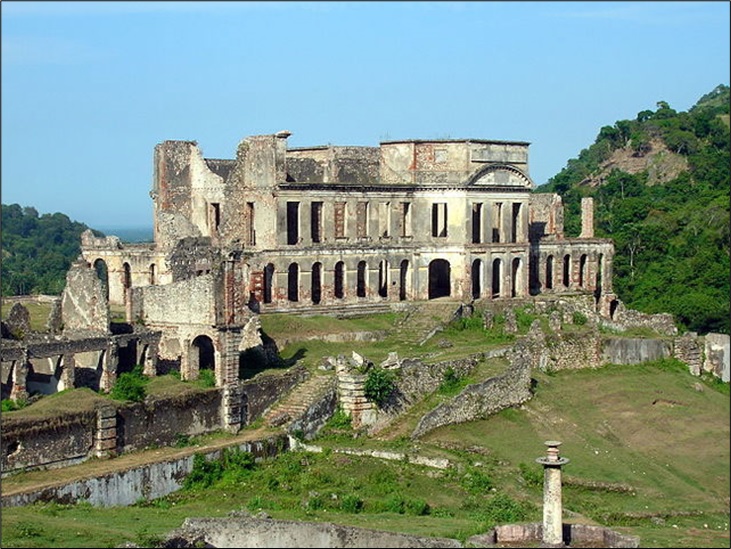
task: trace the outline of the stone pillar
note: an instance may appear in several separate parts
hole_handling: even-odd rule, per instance
[[[547,453],[545,457],[537,458],[536,462],[544,465],[544,484],[543,507],[542,542],[544,547],[563,547],[562,495],[561,474],[561,466],[569,462],[567,458],[558,458],[560,441],[546,441]]]
[[[75,385],[75,366],[76,368],[75,357],[73,354],[64,354],[61,359],[60,383],[64,389],[72,389]]]
[[[95,445],[95,455],[99,458],[107,458],[116,456],[117,424],[116,409],[112,406],[103,406],[97,409],[97,415]]]
[[[242,335],[240,329],[232,329],[219,332],[219,339],[221,346],[219,371],[217,377],[217,383],[223,386],[222,410],[223,428],[230,433],[238,433],[242,423],[242,394],[238,380],[239,362],[239,345]]]
[[[108,393],[112,388],[116,380],[116,376],[118,363],[118,349],[116,344],[112,344],[107,349],[104,355],[102,366],[101,378],[99,383],[101,391]]]
[[[10,398],[14,401],[24,400],[28,398],[26,381],[28,370],[28,355],[27,350],[24,350],[20,360],[16,361],[12,370],[11,391]]]
[[[594,220],[593,197],[583,197],[581,204],[581,213],[582,225],[580,238],[594,238]]]
[[[364,387],[367,376],[363,374],[358,374],[351,371],[342,362],[338,361],[336,365],[336,370],[338,382],[338,399],[342,406],[344,412],[348,414],[351,418],[352,428],[357,429],[365,426],[374,424],[377,418],[377,410],[375,404],[366,398]]]

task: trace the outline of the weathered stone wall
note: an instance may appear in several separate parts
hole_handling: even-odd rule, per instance
[[[731,353],[730,348],[730,337],[726,334],[720,334],[710,333],[705,336],[705,359],[703,365],[703,370],[711,373],[725,382],[729,382],[731,373],[730,364]]]
[[[649,314],[626,308],[623,302],[619,301],[612,319],[613,321],[619,324],[625,329],[635,327],[645,327],[655,331],[660,334],[665,335],[677,335],[678,331],[672,315],[668,313],[653,314]]]
[[[551,239],[561,239],[564,235],[564,213],[562,199],[560,195],[551,193],[539,193],[530,195],[530,237],[531,241],[536,241],[542,238]]]
[[[0,463],[3,476],[16,471],[35,468],[41,465],[46,468],[62,467],[86,460],[94,449],[96,412],[68,413],[50,420],[20,419],[3,414],[2,423],[2,437],[0,437]]]
[[[214,325],[216,320],[215,311],[214,279],[213,274],[207,274],[163,286],[152,286],[141,288],[139,293],[135,292],[135,312],[146,325],[161,325],[173,323],[178,325],[189,324]]]
[[[120,454],[154,446],[165,446],[174,445],[180,435],[192,436],[211,432],[221,428],[221,411],[222,395],[220,390],[212,389],[203,393],[189,393],[165,399],[146,399],[145,402],[126,404],[117,408],[117,448]]]
[[[108,333],[109,329],[110,316],[108,304],[101,281],[92,267],[84,259],[73,262],[66,276],[66,285],[62,295],[61,313],[64,331],[78,331],[85,332]]]
[[[511,353],[509,368],[501,375],[467,387],[460,394],[449,401],[440,405],[422,417],[411,435],[412,438],[417,438],[432,430],[442,426],[470,421],[486,417],[508,407],[519,405],[532,397],[531,386],[531,359],[529,349],[519,342]]]
[[[644,362],[657,360],[673,356],[673,342],[670,340],[638,338],[616,338],[612,337],[602,339],[602,355],[601,359],[603,364],[638,364]]]

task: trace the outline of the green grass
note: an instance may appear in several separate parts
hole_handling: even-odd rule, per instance
[[[186,517],[224,516],[232,510],[265,511],[274,518],[328,522],[421,535],[464,539],[497,523],[541,520],[542,468],[534,459],[545,454],[545,440],[561,440],[561,455],[572,460],[564,468],[564,521],[601,524],[623,533],[641,536],[641,547],[729,547],[729,386],[711,378],[690,376],[685,366],[671,359],[647,364],[535,374],[535,397],[518,408],[507,409],[487,419],[437,429],[416,442],[408,438],[420,417],[465,386],[504,372],[506,359],[482,360],[467,378],[447,380],[442,389],[415,404],[400,420],[373,438],[355,434],[346,419],[337,414],[314,442],[325,448],[322,453],[292,452],[231,475],[224,475],[208,489],[184,490],[155,501],[128,507],[97,509],[84,505],[40,505],[3,509],[2,547],[115,547],[127,540],[145,544],[180,526]],[[386,342],[330,344],[315,340],[295,342],[284,349],[283,355],[305,349],[301,362],[314,366],[322,356],[357,351],[373,361],[398,348],[401,356],[421,355],[435,361],[495,345],[475,319],[467,319],[442,331],[422,346],[417,345],[424,329],[400,325],[401,314],[369,319],[347,319],[349,330],[362,331],[392,324],[394,333]],[[453,466],[445,471],[418,466],[406,460],[394,461],[337,453],[339,448],[376,449],[449,459]],[[291,330],[298,334],[329,333],[337,329],[314,318],[276,319],[263,315],[270,331]],[[147,384],[148,392],[172,395],[202,387],[162,375]],[[47,411],[72,404],[68,394],[45,398],[13,414],[28,413],[46,401]],[[452,342],[452,347],[439,346],[440,338]],[[611,489],[616,486],[631,487],[627,493]],[[183,441],[188,445],[206,442],[202,439]],[[493,336],[501,337],[498,321]],[[579,334],[585,326],[570,326]],[[225,439],[224,432],[209,436]],[[405,335],[399,344],[397,332]],[[521,320],[524,329],[530,318]]]
[[[20,302],[25,306],[29,313],[31,330],[41,332],[46,330],[46,326],[52,307],[52,303],[40,302],[24,302]],[[15,301],[9,298],[3,298],[0,308],[0,317],[5,321]]]

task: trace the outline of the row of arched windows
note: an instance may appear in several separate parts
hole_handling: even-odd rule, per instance
[[[579,258],[578,278],[577,283],[580,288],[584,288],[590,285],[587,254],[581,254]],[[569,288],[571,284],[572,254],[566,254],[561,258],[562,266],[562,272],[560,282],[564,288]],[[548,255],[545,260],[545,276],[544,280],[546,289],[554,289],[555,278],[554,255]],[[596,287],[601,287],[602,268],[603,260],[603,254],[598,254],[597,263]]]

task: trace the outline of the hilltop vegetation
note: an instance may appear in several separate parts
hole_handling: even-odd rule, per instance
[[[614,287],[617,294],[629,307],[648,313],[670,312],[683,328],[701,333],[714,332],[729,333],[729,174],[730,152],[729,127],[729,86],[721,85],[704,96],[688,112],[677,112],[664,101],[658,101],[656,111],[646,110],[639,112],[634,120],[622,120],[601,129],[594,143],[568,162],[566,167],[536,192],[555,192],[562,196],[566,208],[565,231],[568,236],[578,236],[580,228],[580,203],[582,197],[594,197],[596,236],[614,239],[615,244]]]
[[[22,207],[17,204],[8,205],[2,204],[2,296],[41,294],[59,295],[64,287],[66,274],[72,261],[76,259],[80,253],[80,234],[89,228],[85,224],[70,220],[65,214],[57,213],[40,215],[34,207]],[[101,232],[95,231],[98,236],[103,236]]]

